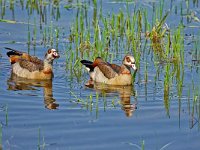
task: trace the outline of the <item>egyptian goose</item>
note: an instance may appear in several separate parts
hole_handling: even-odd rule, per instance
[[[44,60],[40,60],[40,59],[34,56],[32,56],[24,52],[22,52],[9,48],[5,48],[8,50],[10,50],[7,54],[10,59],[10,61],[12,65],[12,72],[18,76],[21,77],[29,79],[38,79],[42,80],[47,79],[52,79],[53,77],[53,62],[55,58],[59,58],[60,57],[56,50],[54,49],[48,49],[47,54],[46,52]]]
[[[135,60],[133,56],[127,55],[124,58],[121,66],[119,66],[115,64],[111,64],[107,62],[105,62],[102,58],[98,57],[96,58],[94,62],[93,62],[86,60],[81,60],[81,63],[86,66],[86,68],[88,71],[90,75],[90,80],[89,84],[94,84],[91,82],[96,82],[103,83],[111,85],[131,85],[132,83],[131,69],[132,67],[134,71],[138,71],[137,70],[135,63]]]

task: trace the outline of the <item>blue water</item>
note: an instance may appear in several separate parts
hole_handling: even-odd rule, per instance
[[[174,77],[169,96],[169,105],[167,109],[164,98],[164,70],[165,66],[161,64],[158,78],[155,82],[156,70],[152,57],[154,57],[152,53],[148,54],[141,58],[140,63],[140,70],[136,76],[136,81],[133,86],[127,87],[88,88],[84,86],[89,77],[83,67],[80,79],[75,77],[66,66],[69,62],[67,58],[71,58],[68,48],[69,42],[70,28],[76,19],[77,7],[68,10],[63,7],[71,2],[61,0],[57,11],[57,7],[52,7],[52,3],[47,3],[46,12],[46,23],[40,23],[40,16],[35,9],[29,16],[30,9],[25,8],[26,0],[24,2],[24,9],[17,0],[14,3],[14,12],[10,8],[10,3],[6,0],[5,15],[1,15],[1,19],[17,21],[17,23],[10,23],[0,22],[0,119],[2,127],[2,139],[1,144],[3,149],[20,150],[37,149],[60,150],[96,150],[100,149],[113,150],[135,150],[140,149],[143,145],[145,150],[158,150],[162,149],[175,150],[179,149],[184,150],[190,149],[195,150],[199,149],[199,85],[200,80],[199,75],[199,64],[193,64],[191,51],[195,46],[194,39],[198,39],[199,32],[198,28],[190,26],[199,26],[199,22],[192,21],[188,24],[185,16],[183,16],[183,23],[187,26],[184,30],[185,52],[184,77],[183,88],[181,97],[178,96],[176,78]],[[9,47],[24,51],[37,56],[43,58],[48,47],[54,47],[58,49],[61,57],[54,62],[54,78],[52,82],[32,81],[17,78],[12,75],[9,61],[6,55],[6,50],[2,47]],[[171,14],[167,21],[168,26],[173,29],[177,27],[177,20],[181,19],[180,13],[174,14],[176,5],[178,8],[178,12],[180,12],[180,4],[183,4],[183,13],[187,12],[185,1],[166,1],[165,10],[172,9]],[[104,17],[109,13],[117,13],[120,9],[125,10],[127,4],[113,1],[103,1],[102,5]],[[53,25],[53,46],[49,42],[45,45],[42,41],[45,30],[50,30]],[[150,16],[152,13],[152,2],[145,0],[137,3],[137,7],[146,7]],[[189,10],[195,13],[196,17],[199,17],[199,4],[194,5],[190,1],[189,6]],[[94,8],[92,1],[87,1],[89,14],[89,17],[92,18]],[[120,56],[114,56],[114,63],[120,64],[123,57],[123,48]],[[147,60],[148,80],[147,84],[145,81],[145,68]],[[58,43],[56,43],[56,29],[59,29],[59,34]],[[194,94],[198,95],[196,104],[194,101]],[[30,34],[31,41],[28,45],[28,34]],[[59,10],[60,17],[55,17]],[[98,1],[98,10],[100,7],[100,1]],[[4,7],[0,7],[1,13]],[[33,34],[36,28],[36,36]],[[130,3],[132,9],[134,4]],[[155,4],[160,4],[157,0]]]

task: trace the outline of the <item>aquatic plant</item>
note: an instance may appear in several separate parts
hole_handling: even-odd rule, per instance
[[[169,63],[165,66],[165,70],[164,85],[164,92],[163,90],[164,96],[163,95],[164,100],[164,104],[166,111],[168,117],[170,117],[169,109],[170,107],[170,103],[169,99],[170,101],[169,97],[170,93],[170,88],[172,84],[172,77],[170,69],[171,64]]]
[[[188,94],[188,109],[190,117],[190,126],[191,130],[197,123],[198,130],[200,127],[200,93],[199,95],[200,91],[199,93],[200,90],[199,85],[195,85],[194,82],[195,81],[192,81],[192,85],[190,87],[189,85]],[[192,90],[192,94],[191,96],[191,92]]]
[[[41,130],[39,126],[38,131],[38,150],[44,150],[47,145],[45,142],[44,137],[43,135],[42,142],[41,144]]]
[[[198,35],[194,40],[194,45],[192,51],[192,60],[195,65],[196,65],[200,64],[200,53],[199,49],[200,45],[200,39]],[[198,34],[199,36],[199,33]]]
[[[75,21],[71,26],[69,39],[71,43],[67,50],[67,52],[73,53],[73,57],[77,59],[84,58],[91,60],[100,55],[104,60],[111,59],[111,63],[114,57],[119,53],[130,53],[132,52],[136,60],[136,65],[140,68],[141,45],[142,35],[142,31],[144,27],[142,19],[145,18],[145,30],[149,29],[149,24],[147,20],[146,11],[142,10],[134,10],[132,15],[130,12],[128,5],[127,6],[126,13],[120,9],[118,14],[111,13],[113,14],[107,14],[107,16],[102,16],[102,10],[100,9],[99,15],[96,8],[96,4],[94,1],[93,6],[94,4],[93,20],[89,23],[90,18],[87,18],[87,8],[84,12],[82,8],[78,8]],[[67,64],[71,64],[70,65],[74,63],[74,59],[67,59],[73,61]],[[72,67],[66,67],[69,68],[74,68]],[[132,76],[135,78],[135,75]]]
[[[150,39],[152,43],[152,47],[155,53],[158,54],[159,54],[160,57],[165,59],[164,42],[164,40],[163,40],[166,33],[169,30],[165,22],[167,17],[169,14],[169,12],[168,12],[163,16],[164,17],[160,19],[162,20],[157,20],[155,24],[150,32],[146,32],[146,37]]]

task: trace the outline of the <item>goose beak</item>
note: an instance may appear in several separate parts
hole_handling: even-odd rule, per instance
[[[132,64],[131,66],[135,72],[136,70],[137,72],[137,68],[135,64]]]
[[[56,52],[54,52],[53,55],[54,58],[59,58],[61,56]]]

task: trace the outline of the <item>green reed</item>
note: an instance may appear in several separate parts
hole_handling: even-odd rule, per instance
[[[12,14],[14,10],[14,0],[9,0],[9,5],[10,3],[9,9],[12,10]]]
[[[138,10],[137,15],[138,15],[137,24],[137,35],[138,33],[137,38],[140,42],[141,40],[142,26],[142,14],[141,10]]]
[[[91,113],[93,109],[93,97],[91,93],[89,96],[89,109]]]
[[[192,124],[191,128],[195,126],[195,124],[198,124],[198,130],[200,127],[200,122],[199,124],[200,118],[200,106],[199,108],[200,103],[199,92],[198,94],[199,90],[198,92],[199,89],[198,89],[194,91],[193,98],[192,112],[191,115],[193,123]]]
[[[98,118],[99,112],[99,95],[96,91],[96,118]]]
[[[185,63],[181,61],[184,61],[184,38],[182,34],[183,32],[183,26],[182,28],[181,24],[175,32],[172,40],[172,44],[173,56],[175,60],[180,61],[183,63]]]
[[[170,116],[169,111],[170,103],[169,99],[170,100],[169,96],[170,94],[170,89],[172,82],[172,75],[170,71],[170,67],[171,65],[172,64],[168,63],[167,64],[165,67],[165,71],[164,86],[164,97],[163,95],[164,99],[164,104],[168,118]]]
[[[43,38],[42,39],[44,46],[46,46],[48,41],[47,34],[47,28],[45,26],[43,30],[43,36],[42,34]]]
[[[3,19],[5,15],[6,5],[6,0],[0,0],[1,14],[1,18]]]
[[[181,99],[183,86],[184,76],[184,43],[183,26],[180,24],[174,32],[173,32],[166,27],[165,22],[169,13],[168,11],[163,17],[163,9],[164,5],[163,1],[160,1],[160,7],[156,8],[154,5],[154,16],[153,16],[156,22],[153,25],[151,32],[147,32],[146,37],[149,38],[152,44],[153,53],[155,58],[158,58],[159,62],[164,63],[162,62],[166,63],[164,67],[165,68],[164,75],[164,84],[163,82],[164,88],[163,94],[164,100],[164,105],[166,110],[167,116],[169,116],[170,98],[170,94],[171,88],[173,84],[173,79],[175,79],[177,87],[177,92],[179,99],[179,104],[181,104]],[[154,64],[156,65],[155,61]]]
[[[164,6],[164,0],[160,0],[159,3],[159,13],[160,21],[162,19]]]
[[[141,150],[145,150],[145,142],[144,139],[141,143]]]
[[[104,112],[105,112],[108,105],[106,97],[106,92],[103,91],[102,93],[103,103]]]
[[[113,12],[112,15],[109,21],[110,23],[111,36],[113,40],[114,40],[116,32],[115,31],[115,16]],[[108,23],[107,22],[107,24],[108,24]]]
[[[75,99],[70,101],[76,104],[81,104],[81,105],[84,109],[85,107],[87,111],[88,109],[91,113],[93,110],[93,95],[91,94],[86,97],[86,99],[79,98],[74,92],[70,91],[70,93],[74,98]]]
[[[73,71],[73,75],[75,75],[79,83],[80,80],[80,76],[81,78],[82,72],[80,70],[81,66],[79,62],[80,62],[80,59],[77,59],[74,63],[72,70]],[[72,67],[72,66],[71,65],[71,67]]]
[[[116,108],[115,99],[117,98],[115,97],[111,100],[111,104],[113,108]]]
[[[39,5],[38,1],[34,0],[27,0],[26,3],[26,9],[28,10],[28,14],[31,15],[32,14],[35,9],[37,13],[38,11],[39,13]]]
[[[185,60],[184,55],[184,44],[183,27],[181,26],[180,25],[176,31],[175,30],[174,36],[172,40],[173,56],[172,54],[174,66],[174,71],[173,71],[176,77],[177,86],[177,90],[179,98],[181,98],[183,85],[184,77],[184,58]]]
[[[30,53],[30,49],[31,39],[31,34],[30,30],[29,17],[28,19],[28,23],[27,27],[28,25],[28,30],[27,35],[28,33],[27,37],[27,41],[28,49],[28,53]]]
[[[140,150],[145,150],[145,140],[141,140],[143,141],[140,141],[140,145],[133,143],[127,143],[130,145],[135,147]],[[164,145],[160,148],[158,149],[160,150],[164,150],[172,144],[174,143],[172,142],[170,142]]]
[[[59,41],[59,39],[60,31],[58,27],[56,27],[55,31],[56,45],[56,49],[58,49]]]
[[[147,33],[147,31],[150,31],[150,24],[148,20],[147,10],[145,9],[143,13],[144,17],[143,18],[144,22],[143,20],[144,24],[144,33]]]
[[[190,128],[191,127],[192,129],[195,125],[196,124],[198,123],[198,129],[200,129],[200,90],[199,85],[198,83],[194,83],[194,81],[192,81],[192,103],[191,118],[191,122],[192,120]]]
[[[93,21],[86,26],[83,21],[83,17],[86,13],[83,11],[79,11],[80,13],[81,14],[77,13],[75,23],[75,31],[73,26],[71,29],[71,33],[70,38],[76,48],[76,56],[87,57],[89,57],[85,55],[88,54],[86,52],[83,56],[82,49],[79,48],[84,48],[84,43],[91,43],[90,44],[88,47],[90,48],[88,52],[91,53],[92,58],[99,56],[103,57],[105,59],[109,58],[107,57],[109,56],[113,56],[111,50],[110,52],[111,47],[110,46],[112,41],[115,46],[116,52],[118,49],[119,43],[123,43],[126,41],[128,44],[127,49],[126,47],[124,48],[128,50],[129,48],[133,49],[132,48],[131,44],[135,46],[135,41],[136,37],[133,35],[135,34],[136,22],[140,25],[137,29],[139,33],[137,35],[141,40],[142,22],[142,12],[138,10],[138,13],[133,15],[134,20],[131,19],[130,11],[127,15],[121,9],[118,14],[112,14],[107,16],[109,17],[103,17],[100,10],[100,14],[98,16],[97,12],[94,12],[95,16],[93,16]],[[124,40],[123,39],[124,35],[126,35],[126,39]],[[89,31],[93,31],[91,32],[89,34]],[[93,40],[90,38],[93,37]],[[94,1],[94,5],[96,4]],[[123,41],[119,42],[119,40]],[[138,40],[137,43],[139,43]],[[139,63],[139,61],[136,62]],[[96,11],[98,10],[93,10]]]
[[[40,128],[38,128],[38,150],[40,150],[40,144],[41,142],[40,141],[41,137]]]
[[[145,76],[144,77],[145,83],[148,83],[148,73],[147,60],[145,64],[145,69],[144,74]]]
[[[141,143],[140,144],[136,144],[131,142],[126,143],[129,144],[131,146],[133,146],[140,150],[145,150],[145,141],[143,140],[139,142]]]
[[[59,3],[60,5],[60,0],[53,0],[52,13],[52,17],[53,15],[56,19],[57,22],[58,20],[61,16],[60,15],[60,10]]]
[[[49,28],[49,34],[50,44],[52,47],[53,43],[53,36],[54,38],[53,33],[53,23],[52,20]]]
[[[38,128],[38,150],[39,150],[44,150],[46,146],[44,138],[44,137],[43,135],[42,144],[41,141],[41,130],[42,129]],[[41,148],[42,148],[43,149],[41,149]]]
[[[34,18],[34,23],[33,36],[33,46],[35,47],[36,45],[37,35],[37,31],[36,18]],[[35,48],[34,48],[34,49],[35,49]]]
[[[160,0],[159,2],[159,6],[158,4],[157,6],[155,2],[153,2],[153,6],[152,19],[152,28],[156,23],[157,21],[162,19],[163,15],[164,5],[164,0]]]
[[[160,66],[158,65],[159,64],[154,62],[154,65],[156,69],[156,73],[154,77],[154,86],[153,90],[154,88],[153,95],[153,100],[155,100],[157,92],[157,84],[160,74]]]
[[[200,62],[200,53],[199,49],[200,45],[200,40],[199,35],[200,35],[198,32],[198,36],[197,36],[195,40],[194,38],[194,44],[192,52],[193,61],[195,64],[199,64]]]
[[[158,54],[159,54],[159,56],[165,59],[164,49],[163,45],[164,39],[167,29],[165,28],[163,28],[168,15],[169,15],[169,12],[167,12],[159,21],[157,20],[155,24],[153,26],[151,30],[151,31],[146,33],[146,37],[149,38],[152,44],[152,47],[155,53]]]
[[[20,4],[22,9],[24,9],[24,0],[20,0]]]

